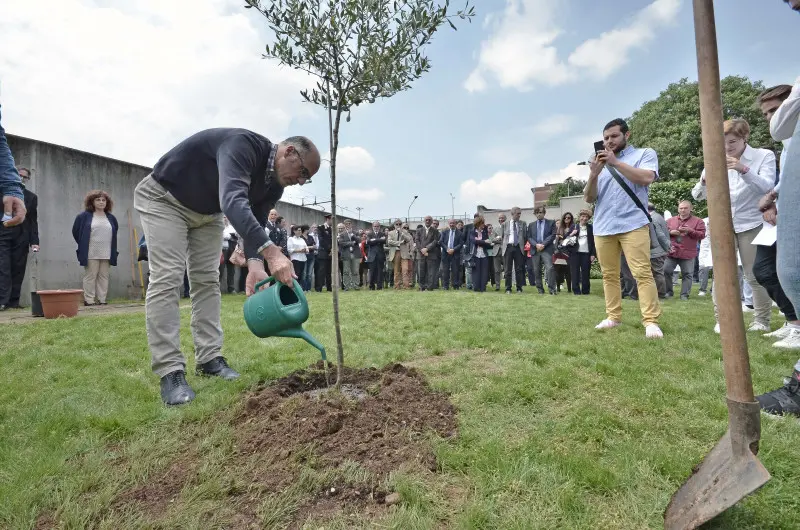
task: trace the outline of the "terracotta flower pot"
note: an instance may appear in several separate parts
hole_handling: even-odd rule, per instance
[[[65,290],[42,290],[37,292],[41,300],[44,316],[48,319],[54,319],[62,316],[70,318],[77,315],[82,297],[83,291],[79,289],[67,289]]]

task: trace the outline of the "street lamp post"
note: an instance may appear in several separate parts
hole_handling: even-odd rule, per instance
[[[450,194],[451,198],[451,208],[452,218],[455,218],[454,209],[454,196],[451,192]]]
[[[408,208],[406,222],[409,222],[410,216],[410,209],[418,197],[416,194],[413,199]]]

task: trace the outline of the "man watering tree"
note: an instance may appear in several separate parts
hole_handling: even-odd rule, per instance
[[[161,397],[166,404],[175,405],[192,401],[196,395],[185,379],[185,359],[180,349],[179,287],[182,283],[184,267],[188,268],[192,306],[191,330],[194,338],[197,375],[220,377],[229,380],[239,377],[221,354],[223,336],[220,321],[221,300],[218,271],[224,214],[242,238],[248,268],[246,290],[248,296],[253,294],[255,284],[267,277],[263,259],[278,282],[291,284],[295,276],[291,262],[269,238],[265,228],[267,214],[281,197],[286,186],[306,184],[320,168],[320,154],[315,145],[305,137],[296,136],[277,143],[249,130],[233,128],[216,128],[199,132],[180,143],[158,160],[151,174],[141,181],[135,191],[134,206],[140,216],[144,233],[148,244],[150,280],[146,298],[146,325],[153,370],[161,379]]]

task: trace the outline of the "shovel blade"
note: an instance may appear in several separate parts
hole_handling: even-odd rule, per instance
[[[673,496],[665,514],[665,530],[678,530],[693,529],[717,516],[762,486],[771,478],[769,473],[754,454],[749,450],[736,450],[731,442],[731,431],[729,430],[694,471],[692,475]]]

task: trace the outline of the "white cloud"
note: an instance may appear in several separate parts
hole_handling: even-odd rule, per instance
[[[357,146],[346,146],[344,147],[339,147],[337,151],[337,159],[336,163],[337,173],[356,174],[364,174],[369,172],[375,168],[375,159],[365,148]],[[330,160],[330,151],[323,157]],[[324,163],[327,167],[327,162]]]
[[[378,188],[360,189],[350,188],[352,189],[345,189],[337,190],[337,201],[362,201],[373,202],[382,199],[386,194]]]
[[[478,64],[463,85],[470,92],[482,91],[488,87],[487,77],[494,77],[501,87],[526,91],[538,84],[555,86],[589,77],[599,80],[606,79],[625,65],[634,49],[644,47],[654,39],[656,30],[675,21],[682,0],[656,0],[616,28],[584,42],[569,55],[566,62],[561,59],[554,42],[564,32],[555,22],[555,9],[564,5],[548,0],[508,0],[502,17],[494,17],[486,24],[494,29],[491,36],[482,43]]]
[[[681,0],[655,0],[654,2],[635,14],[627,25],[604,33],[597,38],[587,40],[577,47],[569,57],[568,61],[571,66],[585,71],[594,78],[600,80],[605,79],[625,65],[629,60],[630,52],[635,49],[644,47],[655,39],[655,30],[674,21],[680,9]]]
[[[583,180],[588,179],[589,167],[572,163],[564,168],[554,171],[545,172],[533,177],[524,172],[498,171],[489,178],[479,181],[472,179],[461,182],[459,200],[461,204],[481,205],[500,208],[514,205],[528,207],[532,201],[532,195],[531,188],[548,184],[563,182],[568,178]]]
[[[3,15],[0,19],[0,50],[0,70],[3,86],[4,124],[11,132],[152,166],[160,156],[185,137],[204,128],[226,126],[250,128],[276,140],[287,134],[293,116],[313,113],[312,107],[301,103],[299,89],[312,85],[309,76],[260,58],[265,43],[263,19],[244,9],[239,0],[194,0],[189,9],[185,3],[156,0],[131,0],[124,2],[88,0],[3,1]]]
[[[577,180],[587,180],[589,173],[589,165],[580,165],[576,162],[574,162],[561,169],[554,171],[544,172],[533,179],[535,186],[542,186],[546,184],[551,184],[563,182],[570,178]]]
[[[471,179],[461,183],[459,200],[461,203],[478,204],[489,206],[496,205],[503,206],[513,204],[525,204],[530,202],[531,193],[530,189],[534,184],[533,179],[525,172],[498,171],[492,177],[477,182]]]

